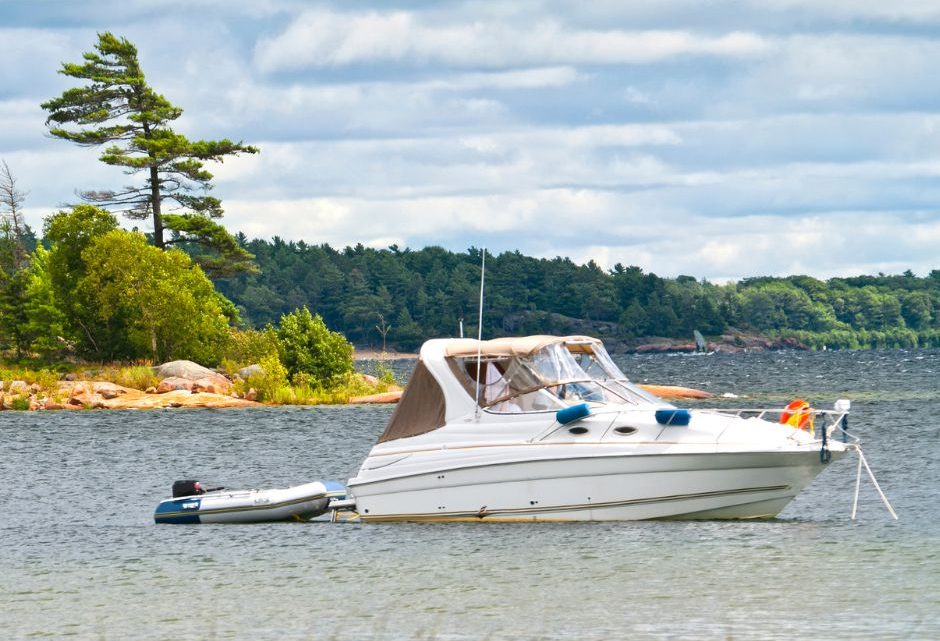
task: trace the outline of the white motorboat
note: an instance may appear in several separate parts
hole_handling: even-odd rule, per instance
[[[681,410],[635,387],[611,360],[600,341],[586,337],[533,336],[479,341],[468,339],[436,339],[425,343],[407,388],[379,440],[348,484],[349,503],[364,521],[506,521],[769,518],[775,516],[832,461],[852,446],[830,438],[847,412],[799,409],[777,421],[780,411]]]
[[[332,481],[319,481],[282,489],[226,491],[224,487],[213,490],[203,490],[197,481],[176,481],[173,488],[174,497],[160,502],[154,512],[155,523],[176,524],[223,523],[250,523],[293,520],[305,521],[324,513],[328,510],[332,500],[339,500],[345,498],[345,490],[342,484]]]

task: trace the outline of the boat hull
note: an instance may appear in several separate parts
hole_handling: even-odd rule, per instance
[[[343,497],[346,492],[341,484],[330,481],[311,483],[284,489],[219,492],[164,500],[156,508],[154,518],[156,523],[167,524],[248,523],[287,521],[306,521],[327,511],[331,499]]]
[[[707,453],[638,454],[544,459],[458,466],[428,474],[412,474],[360,483],[350,482],[349,491],[355,499],[359,518],[368,521],[599,521],[665,519],[738,519],[773,518],[827,466],[820,461],[819,450],[806,448],[794,451]],[[836,460],[844,451],[834,450],[831,457]]]

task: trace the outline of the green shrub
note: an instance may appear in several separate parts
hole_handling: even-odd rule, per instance
[[[377,378],[386,386],[394,385],[397,384],[392,368],[384,362],[380,362],[376,367]]]
[[[280,325],[277,331],[280,347],[281,362],[286,366],[288,373],[292,377],[298,373],[303,372],[310,375],[317,385],[328,386],[340,381],[353,370],[353,347],[342,334],[329,330],[320,315],[313,315],[304,307],[281,317]]]
[[[57,391],[60,378],[60,374],[48,369],[34,370],[23,368],[7,369],[0,369],[0,381],[10,382],[14,380],[20,380],[26,383],[27,385],[38,384],[42,391],[49,393],[53,393]]]
[[[11,409],[19,411],[25,411],[30,409],[30,402],[29,397],[19,396],[12,399],[11,404]]]
[[[258,400],[275,403],[283,403],[288,397],[292,398],[293,394],[288,383],[287,370],[274,353],[260,359],[261,371],[248,377],[243,384],[244,389],[254,388],[258,395]]]
[[[230,330],[223,354],[222,369],[230,374],[246,366],[259,363],[263,358],[272,354],[279,354],[280,349],[277,332],[269,325],[261,330]]]
[[[58,392],[60,378],[58,374],[47,369],[42,369],[30,378],[32,379],[26,382],[38,384],[42,391],[51,394]]]

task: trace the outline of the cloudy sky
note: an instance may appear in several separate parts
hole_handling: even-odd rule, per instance
[[[28,192],[28,215],[33,226],[81,189],[121,187],[129,179],[96,160],[98,152],[48,138],[40,104],[76,82],[56,73],[62,61],[77,61],[105,30],[134,41],[150,84],[185,111],[176,128],[191,138],[232,138],[261,146],[262,154],[216,165],[216,195],[224,200],[227,226],[251,236],[382,247],[440,245],[459,252],[473,245],[612,266],[618,261],[666,276],[688,274],[718,281],[747,276],[805,273],[822,277],[911,270],[922,275],[940,266],[940,86],[934,70],[940,57],[940,2],[933,0],[554,1],[550,0],[365,2],[278,0],[0,0],[0,154]]]

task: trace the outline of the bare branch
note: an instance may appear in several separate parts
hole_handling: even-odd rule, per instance
[[[0,218],[8,219],[10,229],[13,235],[14,253],[14,266],[19,270],[25,263],[27,255],[23,241],[24,225],[22,208],[27,192],[20,191],[17,187],[15,178],[5,160],[0,160]]]

